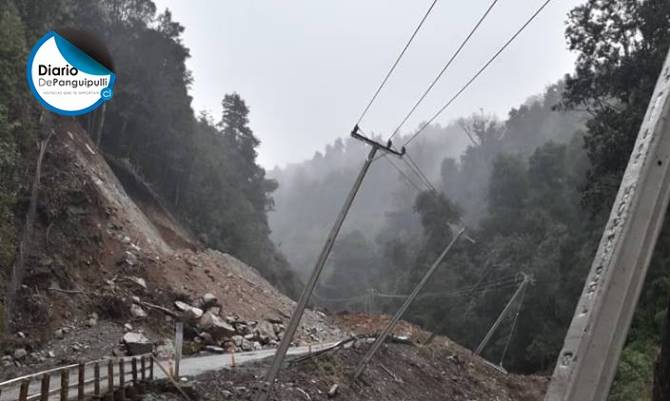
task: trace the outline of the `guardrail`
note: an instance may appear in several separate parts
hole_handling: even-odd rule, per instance
[[[98,360],[90,362],[64,366],[16,378],[0,383],[0,401],[48,401],[51,396],[53,400],[66,401],[73,400],[82,401],[87,398],[118,400],[122,401],[133,398],[144,391],[143,385],[154,378],[154,361],[151,354],[138,355],[138,356]]]

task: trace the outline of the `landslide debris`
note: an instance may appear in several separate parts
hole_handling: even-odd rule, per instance
[[[124,174],[122,183],[86,133],[73,119],[59,119],[55,128],[56,133],[46,153],[34,238],[26,265],[27,271],[19,296],[16,324],[18,332],[0,340],[0,380],[63,364],[127,353],[128,349],[122,340],[124,333],[131,332],[147,337],[156,349],[169,355],[176,319],[186,319],[186,353],[204,352],[207,346],[212,350],[246,350],[274,346],[281,335],[295,303],[277,290],[254,269],[231,255],[205,247],[167,211],[151,189],[136,172]],[[324,315],[310,310],[305,313],[296,341],[300,343],[328,341],[343,337],[340,332]],[[187,306],[188,314],[174,306],[177,300]],[[122,171],[126,163],[115,161],[115,171]],[[129,192],[138,197],[137,203]],[[127,192],[123,184],[132,188]]]
[[[298,363],[292,364],[281,373],[280,378],[270,399],[276,401],[296,401],[337,399],[351,401],[374,401],[378,400],[399,401],[441,401],[446,399],[454,401],[541,401],[549,379],[543,377],[508,374],[494,367],[479,357],[441,338],[432,345],[424,348],[405,344],[385,344],[356,384],[352,384],[350,376],[369,345],[360,343],[352,348],[335,351]],[[198,395],[200,400],[253,400],[258,391],[264,391],[259,384],[268,366],[266,362],[236,368],[207,373],[192,379],[190,386]]]

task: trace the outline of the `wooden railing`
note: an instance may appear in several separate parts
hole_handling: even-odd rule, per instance
[[[89,398],[122,400],[133,399],[135,395],[144,391],[143,385],[154,378],[154,361],[151,354],[147,354],[131,357],[99,360],[86,363],[74,364],[56,368],[20,377],[0,383],[0,401],[31,401],[35,400],[46,401],[50,399],[62,401],[76,400],[81,401]],[[70,379],[74,375],[74,380]]]

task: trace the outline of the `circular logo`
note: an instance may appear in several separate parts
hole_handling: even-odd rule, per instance
[[[113,72],[92,58],[56,32],[49,32],[39,40],[32,50],[27,63],[27,80],[33,94],[44,107],[58,114],[70,116],[82,115],[94,110],[104,102],[111,99],[116,76]]]

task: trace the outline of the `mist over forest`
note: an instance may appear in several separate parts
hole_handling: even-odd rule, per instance
[[[582,112],[552,110],[560,101],[562,87],[560,83],[548,87],[542,94],[530,97],[525,103],[511,110],[504,120],[483,110],[470,116],[458,119],[445,126],[437,124],[429,126],[408,148],[409,155],[437,188],[458,204],[463,221],[474,229],[486,214],[487,191],[493,161],[500,154],[512,154],[526,158],[541,145],[551,141],[561,145],[573,142],[575,157],[586,163],[575,138],[586,119]],[[311,271],[319,251],[369,149],[366,145],[347,136],[336,140],[322,151],[316,151],[312,159],[269,171],[268,176],[278,181],[279,187],[273,194],[274,208],[269,214],[273,239],[290,261],[293,269],[304,277]],[[342,231],[343,236],[357,231],[375,248],[383,248],[390,239],[399,236],[420,234],[419,216],[412,211],[417,192],[428,188],[420,176],[405,164],[391,157],[391,161],[381,159],[373,164]],[[397,145],[406,142],[410,135],[395,137]],[[373,134],[379,141],[385,141],[385,136]],[[390,225],[396,230],[394,235],[389,233]],[[390,162],[401,168],[401,173]]]
[[[502,116],[488,115],[484,109],[443,126],[432,125],[407,147],[406,162],[390,156],[375,160],[340,234],[312,300],[314,304],[333,312],[368,311],[393,314],[455,234],[454,227],[465,226],[472,241],[461,238],[404,317],[474,350],[527,276],[530,280],[482,355],[512,371],[548,374],[552,371],[576,306],[665,53],[669,43],[669,4],[651,1],[629,5],[624,23],[617,9],[592,0],[570,12],[566,32],[567,45],[578,54],[575,71]],[[267,172],[280,185],[273,194],[274,208],[268,213],[272,240],[303,279],[310,271],[368,149],[353,139],[340,139],[307,161]],[[668,240],[667,229],[661,234],[610,396],[611,400],[652,399],[649,389],[667,310],[668,278],[668,251],[661,244]],[[405,144],[413,132],[395,139],[396,144]],[[413,161],[428,178],[424,181],[411,165]],[[624,33],[632,29],[645,33],[636,38]],[[387,136],[379,134],[374,137],[383,142]]]

